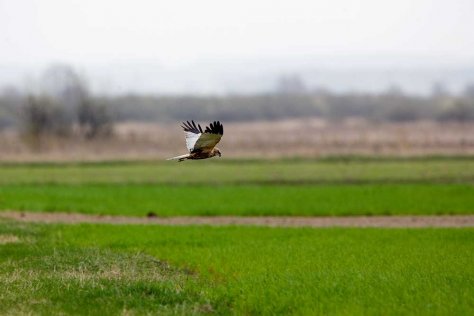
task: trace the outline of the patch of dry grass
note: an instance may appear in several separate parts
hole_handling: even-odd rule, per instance
[[[7,250],[5,259],[0,261],[0,314],[97,314],[98,310],[106,314],[141,314],[153,311],[166,314],[195,314],[208,306],[208,302],[200,302],[197,294],[189,292],[185,287],[195,279],[194,275],[186,271],[172,267],[164,262],[142,253],[126,254],[96,249],[58,248],[43,244],[36,248],[27,247]]]
[[[20,238],[18,236],[9,234],[0,234],[0,245],[2,245],[14,243],[18,243],[20,242]]]

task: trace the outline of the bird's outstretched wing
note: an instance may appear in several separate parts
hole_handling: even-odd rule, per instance
[[[186,136],[186,145],[188,149],[191,153],[196,152],[202,152],[211,151],[216,145],[220,140],[223,135],[223,125],[219,121],[215,121],[205,128],[204,132],[199,124],[197,124],[193,121],[187,121],[183,123],[182,128],[184,129]]]
[[[202,135],[203,131],[200,125],[199,124],[196,126],[195,122],[191,120],[192,124],[188,121],[183,123],[182,127],[185,132],[186,142],[186,146],[189,151],[192,152],[195,145],[197,141],[200,137]]]

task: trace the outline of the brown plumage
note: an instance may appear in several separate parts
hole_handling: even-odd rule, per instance
[[[221,158],[221,153],[219,149],[215,147],[222,137],[224,132],[223,126],[218,120],[211,123],[205,128],[204,132],[200,125],[195,123],[194,121],[187,121],[183,123],[182,127],[185,132],[186,138],[186,144],[189,151],[189,154],[179,156],[167,159],[170,160],[174,160],[183,161],[187,159],[193,160],[210,158],[217,155]]]

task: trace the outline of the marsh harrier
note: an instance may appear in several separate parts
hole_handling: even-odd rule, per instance
[[[213,157],[217,155],[221,158],[221,153],[219,149],[215,147],[222,137],[224,131],[223,126],[219,121],[215,121],[205,128],[204,132],[199,124],[197,124],[193,121],[183,122],[182,128],[185,130],[186,143],[189,153],[181,156],[170,158],[167,160],[174,160],[183,161],[187,159],[204,159]]]

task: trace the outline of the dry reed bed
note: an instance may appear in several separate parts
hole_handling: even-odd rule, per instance
[[[255,122],[225,123],[225,137],[220,145],[225,157],[318,157],[332,155],[383,155],[406,156],[429,155],[474,155],[474,123],[443,123],[424,121],[405,123],[372,123],[362,120],[353,119],[342,122],[329,122],[318,119],[295,119],[275,122]],[[76,138],[43,140],[39,148],[32,148],[20,140],[18,135],[10,131],[0,133],[0,161],[83,160],[130,159],[161,159],[185,152],[184,137],[178,123],[166,124],[158,124],[129,122],[118,124],[114,138],[89,141]]]

